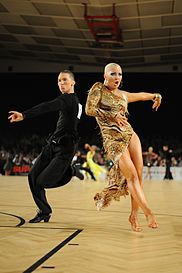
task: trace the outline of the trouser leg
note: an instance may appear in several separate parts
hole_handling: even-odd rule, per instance
[[[166,169],[164,179],[173,179],[173,178],[170,168],[171,167],[170,163],[167,162],[166,165]]]
[[[36,204],[39,209],[40,210],[46,214],[48,214],[52,212],[52,210],[49,204],[48,203],[46,196],[46,193],[44,188],[40,188],[37,184],[37,179],[42,171],[47,167],[51,159],[51,148],[48,146],[46,146],[41,153],[34,164],[28,176],[29,185],[32,195],[33,198]]]
[[[61,145],[57,146],[50,144],[45,147],[39,157],[36,161],[29,175],[29,183],[32,194],[35,202],[39,208],[43,213],[48,214],[52,212],[52,210],[46,198],[45,189],[48,188],[53,188],[65,185],[71,180],[72,176],[72,169],[71,164],[75,151],[75,147],[76,146],[72,145],[72,140],[68,141]]]
[[[93,173],[90,169],[91,168],[83,167],[81,165],[80,170],[84,170],[88,173],[89,173],[92,179],[95,180],[96,180],[96,179]]]

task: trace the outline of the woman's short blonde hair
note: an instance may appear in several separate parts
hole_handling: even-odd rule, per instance
[[[108,63],[105,67],[104,69],[104,73],[107,73],[107,71],[111,66],[115,66],[120,67],[120,65],[116,63]]]

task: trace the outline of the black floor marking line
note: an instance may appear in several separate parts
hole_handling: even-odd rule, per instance
[[[0,214],[2,214],[14,217],[19,219],[20,220],[19,224],[18,224],[14,227],[19,227],[23,225],[24,225],[25,221],[26,220],[21,217],[13,214],[2,212],[0,212]]]
[[[42,266],[41,268],[51,269],[55,268],[55,266]]]
[[[70,241],[75,237],[81,232],[84,230],[82,229],[80,229],[76,231],[62,242],[54,248],[51,251],[41,258],[31,266],[29,268],[22,272],[23,273],[30,273],[32,272],[48,259],[52,256],[58,251],[62,248]]]

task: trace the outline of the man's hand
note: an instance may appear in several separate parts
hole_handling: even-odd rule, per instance
[[[22,113],[15,111],[9,111],[10,116],[8,118],[12,124],[12,122],[18,122],[23,120],[24,118],[22,114]]]

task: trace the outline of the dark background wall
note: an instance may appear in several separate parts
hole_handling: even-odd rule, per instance
[[[156,136],[165,139],[171,139],[181,141],[181,110],[180,89],[182,74],[178,73],[123,73],[123,89],[127,91],[134,92],[144,91],[151,92],[159,92],[163,95],[162,105],[156,113],[151,107],[153,102],[139,102],[129,104],[129,109],[130,115],[129,120],[135,130],[139,135],[142,141],[148,138],[154,141]],[[19,138],[33,134],[37,134],[44,137],[54,130],[57,119],[57,113],[51,113],[29,120],[25,120],[19,123],[10,124],[8,120],[8,111],[13,110],[22,111],[31,107],[43,101],[54,99],[60,93],[57,84],[57,79],[58,73],[1,73],[1,80],[0,118],[0,133],[2,141],[12,138]],[[102,73],[75,73],[76,82],[75,89],[84,108],[88,90],[95,81],[103,81]],[[94,118],[86,116],[84,112],[79,127],[81,138],[85,141],[100,141],[99,132]]]

